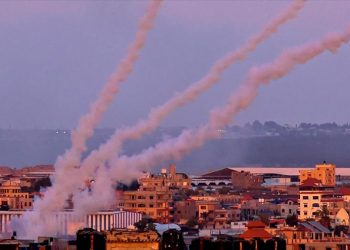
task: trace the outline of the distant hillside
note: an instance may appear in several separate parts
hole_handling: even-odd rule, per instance
[[[223,130],[221,139],[214,140],[207,143],[200,149],[194,150],[191,154],[184,157],[181,161],[175,162],[178,166],[179,171],[196,174],[228,166],[274,166],[289,167],[312,166],[325,160],[343,167],[350,166],[350,126],[331,123],[318,125],[303,123],[293,127],[285,125],[282,126],[274,122],[256,122],[242,126],[231,126]],[[45,171],[51,168],[57,157],[70,147],[70,132],[63,130],[0,130],[0,166],[9,166],[19,168],[26,166],[35,166],[36,171]],[[177,136],[183,128],[161,128],[154,133],[146,136],[137,141],[128,141],[123,148],[123,154],[130,155],[136,154],[166,138]],[[99,129],[92,139],[88,141],[88,150],[84,156],[107,140],[113,132],[113,129]],[[0,172],[11,173],[16,170],[6,167],[0,167]],[[160,162],[158,166],[154,166],[155,170],[174,161]],[[28,171],[27,167],[20,171]]]
[[[21,168],[13,168],[5,166],[0,166],[0,175],[21,175],[26,174],[32,172],[42,172],[53,171],[54,169],[53,165],[38,165],[34,166],[28,166]]]

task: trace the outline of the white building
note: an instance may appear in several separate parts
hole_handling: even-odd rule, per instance
[[[85,228],[85,227],[92,228],[98,231],[102,231],[109,230],[113,228],[124,229],[134,224],[142,219],[142,214],[140,213],[116,210],[111,210],[101,211],[83,216],[76,215],[73,210],[67,210],[58,213],[54,215],[52,219],[59,225],[59,229],[56,235],[74,235],[78,229]],[[11,222],[14,218],[20,218],[25,211],[0,211],[0,234],[8,233],[12,233]]]

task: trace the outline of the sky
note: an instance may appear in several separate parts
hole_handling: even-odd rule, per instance
[[[144,12],[148,1],[0,1],[0,128],[38,129],[45,128],[74,128],[80,117],[88,111],[89,106],[96,98],[100,90],[123,56],[129,44],[133,39],[139,18]],[[215,61],[227,53],[239,47],[277,13],[288,5],[289,1],[188,1],[166,0],[162,7],[153,29],[150,33],[145,47],[133,73],[124,84],[99,126],[113,128],[132,124],[145,117],[150,110],[201,78]],[[255,102],[236,118],[236,123],[242,124],[256,120],[264,121],[273,120],[283,124],[293,124],[303,122],[330,122],[345,123],[350,122],[350,69],[350,46],[346,45],[335,54],[326,53],[306,65],[299,66],[288,76],[263,88]],[[250,67],[270,62],[286,48],[316,40],[328,32],[341,31],[350,24],[350,1],[324,1],[309,1],[297,18],[282,27],[279,32],[266,41],[244,62],[233,65],[225,74],[221,82],[192,104],[177,110],[161,126],[197,126],[207,121],[208,113],[212,108],[223,104],[225,100],[241,83]]]

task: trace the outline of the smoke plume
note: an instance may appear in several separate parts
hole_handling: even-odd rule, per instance
[[[97,150],[92,151],[90,155],[82,162],[82,177],[87,178],[93,176],[96,168],[119,153],[122,147],[124,141],[132,139],[134,140],[138,139],[145,134],[154,131],[165,118],[173,111],[177,108],[185,105],[197,99],[202,93],[206,91],[220,80],[221,74],[237,61],[245,59],[245,57],[256,49],[258,45],[275,33],[281,25],[294,18],[303,7],[305,2],[304,0],[296,0],[267,24],[262,30],[250,38],[248,40],[242,47],[229,53],[214,63],[207,74],[199,81],[191,85],[181,93],[176,94],[172,98],[162,105],[155,108],[151,111],[146,119],[139,121],[136,125],[119,130],[117,130],[106,143],[101,145]]]
[[[149,169],[153,166],[170,159],[177,160],[181,159],[184,155],[189,153],[194,149],[201,147],[207,140],[213,139],[219,136],[218,130],[231,123],[235,116],[239,112],[247,108],[255,99],[261,86],[268,84],[272,81],[284,77],[298,65],[306,63],[317,56],[326,51],[335,53],[339,47],[350,40],[350,25],[344,33],[332,33],[327,35],[318,41],[294,48],[285,50],[272,62],[258,67],[254,67],[249,71],[245,81],[238,90],[233,93],[223,107],[214,109],[210,113],[208,123],[195,130],[185,130],[179,137],[164,141],[151,148],[146,149],[140,154],[129,157],[125,156],[115,158],[107,175],[113,180],[123,181],[140,176],[141,172]],[[95,199],[106,186],[97,185],[90,196],[90,202]]]
[[[47,189],[43,199],[37,199],[33,205],[33,212],[28,212],[23,216],[22,221],[28,221],[28,224],[37,225],[37,221],[43,222],[48,215],[52,212],[60,210],[64,208],[65,204],[72,186],[76,186],[74,176],[79,175],[78,166],[80,166],[81,155],[86,149],[86,142],[93,134],[95,128],[115,96],[118,91],[120,86],[127,78],[132,71],[134,63],[138,59],[141,50],[144,46],[148,33],[152,27],[162,0],[152,0],[147,8],[145,15],[141,19],[134,40],[128,49],[126,56],[122,59],[116,70],[111,76],[99,94],[97,99],[91,106],[89,112],[80,119],[76,128],[72,133],[71,139],[72,143],[71,148],[58,158],[55,164],[55,174],[52,179],[54,185]],[[25,236],[34,237],[43,233],[50,233],[49,225],[43,223],[39,223],[44,227],[28,227],[26,232],[19,231],[19,233],[24,233]],[[54,224],[52,227],[55,228]]]

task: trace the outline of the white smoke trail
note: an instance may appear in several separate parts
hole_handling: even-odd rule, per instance
[[[101,145],[98,149],[93,151],[82,163],[82,178],[85,179],[94,175],[95,169],[107,160],[118,154],[125,140],[132,139],[139,139],[142,135],[154,131],[165,118],[173,111],[177,108],[197,99],[199,95],[206,91],[220,80],[221,75],[230,66],[236,62],[245,58],[249,53],[254,51],[260,43],[268,38],[277,31],[279,27],[291,19],[295,18],[298,13],[304,6],[305,0],[296,0],[267,24],[262,30],[252,37],[240,48],[229,53],[215,63],[213,65],[207,74],[202,79],[190,86],[181,93],[177,94],[164,104],[153,109],[145,120],[142,120],[135,125],[121,130],[116,130],[112,136],[106,143]]]
[[[335,53],[339,47],[350,40],[350,25],[344,33],[336,33],[328,34],[319,41],[291,49],[286,50],[271,63],[263,65],[259,67],[253,67],[249,72],[245,81],[239,89],[232,94],[225,106],[215,109],[210,114],[209,123],[195,130],[186,130],[178,137],[160,143],[155,146],[143,151],[141,154],[129,157],[125,156],[116,158],[107,175],[112,180],[124,181],[128,179],[138,177],[143,170],[149,170],[149,168],[166,160],[173,159],[178,160],[194,149],[200,147],[209,139],[217,138],[218,134],[217,130],[225,126],[230,123],[237,113],[248,107],[255,99],[258,93],[259,87],[272,81],[283,77],[300,64],[304,64],[327,50],[333,53]],[[98,196],[102,191],[106,192],[106,185],[96,185],[92,193],[89,198],[90,202],[98,200]]]
[[[144,46],[148,33],[152,27],[158,11],[163,0],[151,0],[145,14],[141,19],[134,40],[128,50],[127,54],[121,61],[116,70],[111,76],[101,91],[96,101],[91,106],[89,112],[80,119],[76,128],[71,135],[72,144],[71,148],[58,158],[55,164],[55,173],[52,179],[54,185],[47,189],[43,199],[37,199],[33,205],[33,212],[25,214],[22,218],[23,224],[26,219],[31,224],[31,228],[25,232],[19,232],[31,237],[39,235],[41,233],[50,233],[46,230],[50,226],[39,223],[44,227],[39,227],[35,221],[43,221],[45,215],[49,216],[51,212],[59,210],[65,206],[65,202],[68,197],[71,184],[75,186],[74,182],[77,180],[68,177],[77,174],[77,168],[80,164],[81,155],[86,149],[86,142],[93,134],[95,128],[115,96],[118,91],[120,86],[127,78],[132,71],[134,63],[138,59],[141,50]],[[33,227],[32,225],[37,225],[37,227]]]

